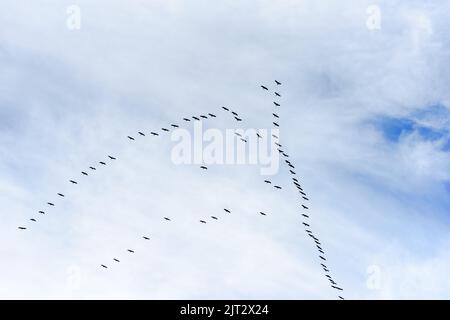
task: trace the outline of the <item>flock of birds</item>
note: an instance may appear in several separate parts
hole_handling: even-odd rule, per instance
[[[332,288],[338,291],[344,291],[331,276],[329,267],[325,264],[327,261],[324,250],[319,239],[312,230],[310,219],[308,212],[309,208],[306,204],[310,200],[304,190],[294,169],[296,168],[290,159],[290,156],[286,152],[277,135],[272,134],[272,137],[276,139],[274,143],[280,155],[284,157],[285,166],[291,176],[292,184],[297,190],[302,202],[300,207],[302,219],[302,224],[307,235],[313,242],[318,252],[318,256],[321,267]],[[205,119],[217,118],[216,114],[209,113],[197,116],[185,117],[181,119],[186,122],[197,121],[202,121]],[[161,127],[160,131],[154,131],[148,132],[152,136],[157,137],[161,134],[170,132],[170,128],[176,129],[181,126],[177,124],[170,124],[170,127]],[[106,167],[109,163],[117,160],[116,156],[108,155],[97,164],[101,167]],[[235,121],[239,122],[244,121],[237,112],[226,107],[222,107],[223,110],[231,114]],[[280,117],[276,109],[272,114],[274,119],[272,123],[275,128],[280,129]],[[79,173],[83,176],[88,176],[97,170],[97,166],[89,166],[88,170],[84,170]],[[136,140],[137,136],[146,137],[146,133],[139,131],[134,135],[128,135],[127,138],[131,142]],[[271,180],[264,180],[264,183],[271,185],[276,189],[281,190],[281,186],[273,184]],[[79,181],[74,178],[67,181],[73,185],[78,185]],[[142,241],[150,241],[150,235],[141,235]],[[247,143],[248,142],[240,133],[234,133],[239,137],[242,142]],[[135,254],[135,249],[129,248],[125,251],[129,254]],[[113,263],[120,263],[121,261],[117,256],[112,258]],[[51,201],[47,202],[47,207],[55,207],[55,202]],[[276,101],[271,101],[276,108],[280,108],[281,104]],[[30,223],[38,223],[38,218],[29,218]],[[225,208],[222,210],[227,214],[232,214],[231,209]],[[169,222],[173,220],[169,217],[163,217],[163,222]],[[27,230],[29,227],[19,225],[18,230]],[[265,85],[260,85],[263,90],[269,92],[269,88]],[[66,198],[62,192],[55,194],[60,198]],[[278,98],[281,98],[279,91],[274,91],[274,95]],[[201,219],[198,223],[206,224],[208,219]],[[101,268],[106,269],[110,267],[106,264],[100,264]],[[47,211],[39,210],[39,215],[45,215]],[[219,216],[209,216],[213,220],[219,220]],[[277,87],[283,84],[277,80],[274,81]],[[199,169],[208,170],[207,166],[202,165]],[[262,216],[266,216],[266,212],[258,212]],[[263,137],[257,132],[257,138],[261,139]],[[339,299],[344,299],[341,295],[337,295]]]

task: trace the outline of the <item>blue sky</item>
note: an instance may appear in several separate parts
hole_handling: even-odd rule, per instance
[[[324,3],[306,0],[219,1],[194,0],[187,3],[180,0],[124,1],[70,1],[45,0],[26,4],[16,1],[4,1],[0,15],[0,194],[3,221],[0,227],[0,298],[241,298],[336,299],[320,271],[315,250],[298,222],[298,200],[294,191],[275,194],[265,188],[258,169],[250,166],[219,166],[201,176],[196,166],[174,166],[170,160],[171,143],[169,137],[150,143],[142,139],[131,145],[125,137],[142,129],[148,132],[190,115],[214,112],[219,114],[221,105],[231,106],[245,118],[245,127],[263,128],[271,123],[271,104],[258,86],[282,79],[281,139],[287,147],[311,201],[312,223],[324,246],[335,278],[345,289],[345,297],[366,299],[447,298],[450,292],[449,267],[450,118],[449,75],[448,1],[335,1]],[[66,181],[111,152],[121,160],[98,172],[75,189]],[[27,233],[17,233],[17,226],[32,217],[51,199],[58,204]],[[219,211],[230,206],[235,214],[206,229],[190,222]],[[81,8],[81,30],[67,30],[67,6],[74,4]],[[379,30],[367,29],[367,8],[375,3],[380,8],[381,22]],[[104,273],[97,266],[117,255],[123,257],[123,264]],[[236,126],[222,115],[207,127],[224,129]],[[143,243],[135,236],[148,232],[153,236],[150,244]],[[266,220],[255,219],[254,213],[264,210],[271,213]],[[167,226],[159,218],[171,215],[177,223]],[[287,186],[289,177],[283,174],[272,179]],[[132,245],[138,254],[129,258],[123,251]],[[57,192],[68,194],[65,202],[54,198]]]

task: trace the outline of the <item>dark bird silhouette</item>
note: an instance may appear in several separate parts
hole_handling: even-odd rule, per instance
[[[281,95],[277,92],[275,92],[275,95],[279,97],[281,97]]]
[[[327,268],[327,266],[322,263],[321,262],[321,265],[323,268]]]
[[[206,221],[202,220],[200,220],[201,223],[206,224]]]
[[[233,117],[237,120],[235,121],[239,121],[238,122],[242,121],[242,119],[237,117]]]
[[[197,117],[193,116],[192,118],[198,121],[199,121],[201,120]]]
[[[60,193],[58,193],[59,196],[64,197],[65,197],[64,194]]]
[[[183,118],[183,120],[188,122],[191,121],[191,120],[187,118]]]
[[[217,220],[218,220],[218,218],[214,216],[211,216],[212,219]]]
[[[112,160],[116,160],[116,158],[112,156],[108,155],[108,157]]]
[[[343,289],[339,287],[332,285],[332,288],[336,289],[340,291],[343,291]]]
[[[132,140],[136,140],[132,137],[130,136],[126,136],[128,137],[128,139]]]
[[[231,113],[236,116],[238,116],[238,113],[237,113],[233,111]]]
[[[276,102],[275,102],[273,102],[275,106],[278,106],[279,108],[280,104]]]
[[[211,113],[208,113],[208,115],[214,118],[216,118],[216,115]]]
[[[324,256],[319,256],[319,258],[320,258],[325,261],[326,261],[326,258],[322,257]]]
[[[242,135],[240,133],[236,132],[235,131],[235,135],[240,136],[238,137],[242,137]]]
[[[275,122],[272,123],[277,127],[279,127],[279,124]]]
[[[272,137],[277,138],[275,139],[279,139],[277,135],[273,134],[272,133]]]
[[[345,300],[342,296],[338,296],[339,299],[344,300]]]
[[[266,214],[264,212],[260,212],[261,215],[266,216]]]
[[[275,141],[275,145],[280,146],[278,147],[282,147],[282,145],[276,142]]]
[[[283,153],[282,152],[283,156],[288,157],[290,156],[284,152]]]
[[[107,266],[102,264],[101,267],[102,267],[106,269],[109,268]]]
[[[171,219],[167,217],[165,217],[163,218],[167,221],[171,221]]]
[[[18,229],[22,230],[26,230],[28,228],[24,227],[18,227]]]
[[[179,125],[173,124],[170,125],[175,128],[179,128]]]
[[[36,222],[36,219],[32,218],[31,217],[30,221],[35,222]]]
[[[148,240],[150,240],[150,238],[146,236],[143,236],[143,239]]]
[[[159,134],[155,132],[151,132],[152,135],[155,136],[159,136]]]
[[[325,268],[322,269],[326,272],[329,272],[329,270]]]
[[[229,111],[229,109],[225,107],[222,107],[224,110]]]
[[[39,211],[38,213],[45,215],[45,212],[43,211]]]
[[[73,180],[68,180],[73,184],[77,184],[77,182]]]
[[[49,202],[47,204],[51,206],[55,206],[53,203]]]
[[[296,174],[294,171],[290,170],[290,173],[294,175]]]
[[[228,213],[231,213],[231,211],[225,208],[224,211]]]
[[[241,137],[241,141],[246,142],[247,142],[247,140],[242,138]]]
[[[102,161],[100,162],[99,163],[106,166],[106,163]]]
[[[121,261],[115,258],[113,259],[115,262],[119,262]]]
[[[208,170],[209,169],[205,166],[201,166],[200,168],[204,170]]]
[[[307,195],[302,191],[300,191],[300,195],[301,194],[305,196]]]
[[[145,134],[141,132],[138,132],[139,135],[144,136],[145,136]]]
[[[279,116],[277,114],[273,113],[273,115],[275,118],[279,118]]]
[[[126,250],[130,253],[135,253],[135,251],[130,249]]]
[[[87,176],[89,175],[87,173],[83,171],[84,172],[80,172],[84,175]]]
[[[275,83],[278,85],[281,85],[281,82],[280,82],[276,80],[275,79]]]
[[[162,128],[162,131],[169,132],[170,130],[166,128]]]
[[[271,184],[271,181],[267,180],[264,180],[265,183]]]
[[[262,136],[258,133],[256,133],[256,134],[258,138],[262,138]]]
[[[265,90],[268,90],[268,88],[262,85],[261,84],[261,88]]]
[[[323,254],[324,254],[323,250],[319,249],[318,251]]]
[[[303,214],[301,215],[307,218],[309,218],[309,216],[305,214]]]
[[[307,210],[309,209],[307,206],[303,205],[302,206],[303,208]]]
[[[206,119],[207,119],[207,116],[203,115],[200,115],[201,118]]]
[[[92,170],[96,170],[96,168],[91,166],[89,168]]]
[[[275,185],[274,188],[281,189],[283,188],[280,186]]]
[[[303,196],[302,198],[307,201],[309,201],[309,199],[307,197]]]
[[[298,179],[294,177],[291,179],[296,182],[298,182]]]
[[[310,225],[304,222],[302,224],[307,227],[310,227]]]

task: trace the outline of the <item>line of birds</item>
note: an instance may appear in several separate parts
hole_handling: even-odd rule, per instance
[[[344,291],[338,285],[330,274],[329,275],[330,271],[327,265],[323,262],[328,260],[325,257],[325,253],[323,249],[320,241],[311,230],[311,227],[309,223],[309,215],[305,213],[302,213],[303,220],[302,224],[304,227],[306,233],[314,242],[316,248],[319,253],[318,258],[322,261],[320,264],[325,274],[326,279],[330,282],[330,286],[334,289],[338,291]],[[278,141],[274,143],[278,148],[279,153],[285,157],[284,161],[288,168],[288,170],[291,175],[292,182],[294,186],[298,191],[303,201],[310,201],[303,189],[298,180],[296,172],[291,169],[295,169],[295,167],[289,158],[289,156],[286,152],[281,149],[282,145]],[[278,114],[274,112],[272,114],[276,121],[273,121],[273,125],[278,128],[280,127],[278,122],[280,118]],[[300,208],[303,210],[309,210],[309,207],[302,203]],[[269,91],[269,88],[265,85],[261,85],[261,88],[266,91]],[[276,101],[273,101],[273,103],[276,107],[280,107],[282,105]],[[273,92],[277,97],[281,97],[281,94],[277,91]],[[280,86],[281,82],[275,80],[276,86]],[[263,181],[268,184],[273,184],[270,180]],[[341,295],[337,295],[339,299],[344,300],[344,299]],[[278,186],[277,186],[273,187],[282,189]]]
[[[296,172],[292,170],[296,167],[288,160],[289,156],[282,148],[283,147],[278,141],[274,143],[278,148],[279,153],[286,158],[285,163],[289,168],[289,172],[292,176],[292,180],[294,185],[298,190],[303,200],[310,201],[296,177]],[[316,247],[319,253],[319,257],[321,261],[327,261],[319,239],[314,234],[311,230],[311,225],[304,220],[302,223],[308,236],[313,239]],[[329,274],[330,272],[329,268],[322,262],[320,264],[325,273],[326,278],[330,281],[331,287],[342,292],[343,289],[337,286],[337,284]],[[188,122],[192,119],[196,121],[200,121],[209,117],[216,118],[216,115],[212,113],[208,113],[208,115],[193,116],[190,118],[183,118],[184,121]],[[242,119],[237,112],[231,110],[227,107],[222,107],[222,109],[230,113],[237,122],[241,122]],[[279,129],[280,126],[278,122],[281,116],[274,112],[272,114],[275,119],[272,124]],[[130,135],[126,137],[131,141],[135,141],[136,137]],[[146,241],[150,241],[150,236],[145,235],[141,238]],[[145,133],[139,130],[137,134],[142,137],[146,137]],[[278,108],[282,105],[278,102],[273,100],[273,104]],[[159,136],[159,132],[151,131],[150,135],[155,136]],[[78,184],[77,180],[70,179],[69,182],[74,185]],[[170,129],[164,127],[160,129],[163,132],[170,132]],[[114,156],[108,155],[108,157],[111,161],[118,160]],[[305,210],[309,210],[309,207],[302,203],[301,208]],[[117,263],[122,262],[116,256],[112,260]],[[136,252],[132,249],[125,250],[132,255]],[[99,161],[99,165],[106,166],[107,162],[103,161]],[[180,126],[176,124],[171,124],[171,128],[179,128]],[[207,224],[207,220],[202,219],[198,221],[203,224]],[[281,95],[277,90],[274,93],[276,97],[281,97]],[[108,265],[103,264],[99,265],[104,269],[108,269]],[[53,207],[56,205],[52,202],[47,202],[47,205]],[[65,198],[65,195],[61,193],[57,193],[58,197]],[[96,167],[90,166],[89,169],[93,171],[97,171]],[[309,219],[309,215],[302,213],[303,218]],[[282,189],[282,187],[278,185],[272,185],[276,189]],[[218,216],[211,216],[211,219],[215,220],[219,220]],[[164,217],[164,221],[172,221],[170,217]],[[267,86],[261,85],[262,89],[269,91]],[[89,175],[85,170],[80,173],[85,176]],[[19,230],[26,230],[27,228],[23,226],[19,226]],[[236,135],[240,136],[242,141],[247,142],[240,134],[236,133]],[[230,209],[224,208],[225,213],[231,213]],[[200,166],[200,168],[204,170],[208,170],[207,166]],[[262,211],[258,213],[263,216],[268,215]],[[278,136],[274,134],[271,135],[278,140],[280,140]],[[273,184],[270,180],[263,181],[268,184]],[[276,85],[280,86],[281,82],[275,80]],[[39,213],[44,215],[46,211],[40,210]],[[37,222],[36,218],[31,218],[30,221]],[[256,133],[258,138],[262,138],[260,134]],[[344,298],[339,295],[340,300]]]

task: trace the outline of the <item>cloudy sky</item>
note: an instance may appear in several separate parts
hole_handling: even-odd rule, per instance
[[[299,217],[299,199],[284,170],[270,179],[286,187],[278,193],[267,187],[257,165],[213,165],[206,173],[196,165],[175,165],[170,157],[174,143],[168,134],[137,139],[137,131],[149,132],[174,123],[193,128],[181,118],[211,112],[219,116],[205,121],[204,128],[269,128],[273,105],[259,85],[274,87],[273,79],[281,79],[280,137],[310,198],[311,223],[327,254],[329,267],[347,299],[449,298],[450,241],[449,232],[450,155],[449,38],[449,1],[282,0],[234,1],[181,0],[3,1],[0,13],[0,248],[0,298],[232,299],[336,299],[336,293],[323,275],[313,243],[305,236]],[[106,159],[109,153],[119,158],[84,178],[80,172]],[[225,105],[240,113],[244,121],[238,124],[220,108]],[[80,10],[80,28],[74,28],[74,15]],[[29,227],[24,233],[17,229],[20,224]],[[136,136],[136,142],[128,142],[127,135]],[[76,186],[70,185],[69,178],[81,182]],[[233,211],[229,216],[222,212],[225,207]],[[126,252],[129,247],[137,251],[133,256]],[[121,264],[113,264],[112,257],[120,258]],[[151,241],[142,240],[141,235],[150,235]],[[47,201],[55,202],[55,208],[48,208]],[[220,217],[215,223],[208,217],[212,215]],[[58,191],[67,196],[58,200]],[[206,226],[197,222],[208,218]],[[172,217],[170,224],[161,218]]]

